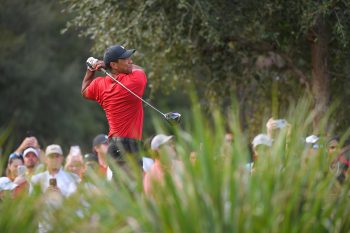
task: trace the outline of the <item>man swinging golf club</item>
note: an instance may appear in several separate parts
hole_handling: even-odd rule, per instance
[[[134,154],[136,161],[140,161],[137,156],[142,136],[143,121],[144,111],[143,113],[142,99],[147,81],[146,74],[142,68],[133,64],[131,57],[135,51],[135,49],[126,50],[122,45],[113,45],[105,50],[103,61],[92,58],[87,59],[87,69],[82,84],[82,95],[87,99],[97,101],[105,112],[109,126],[109,143],[108,152],[113,158],[117,160],[118,164],[125,164],[125,154]],[[98,77],[95,79],[95,70],[100,70],[107,74],[107,77]]]

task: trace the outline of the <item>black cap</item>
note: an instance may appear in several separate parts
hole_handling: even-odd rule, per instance
[[[104,59],[103,59],[106,66],[106,67],[110,68],[110,62],[113,62],[119,59],[122,59],[130,57],[136,50],[134,49],[126,50],[123,46],[119,45],[114,45],[106,49],[104,56]]]
[[[108,136],[104,134],[100,134],[96,136],[93,140],[93,147],[95,147],[97,145],[104,144],[108,142]]]

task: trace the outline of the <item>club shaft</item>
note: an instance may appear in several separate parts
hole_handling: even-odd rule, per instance
[[[147,105],[152,108],[159,113],[164,117],[166,117],[164,113],[163,113],[152,105],[143,99],[128,88],[123,84],[113,77],[106,69],[102,68],[100,70],[108,76],[114,81],[124,88],[126,90],[136,97],[137,98]]]

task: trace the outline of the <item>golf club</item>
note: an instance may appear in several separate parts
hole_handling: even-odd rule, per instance
[[[126,90],[139,99],[144,103],[159,113],[166,119],[168,123],[172,124],[176,124],[180,123],[181,118],[181,114],[176,112],[172,112],[166,113],[165,114],[143,99],[133,92],[123,84],[117,80],[104,68],[100,68],[101,71],[108,76],[114,81],[124,88]],[[89,67],[93,69],[93,65],[99,60],[93,57],[89,57],[86,62],[86,63]]]

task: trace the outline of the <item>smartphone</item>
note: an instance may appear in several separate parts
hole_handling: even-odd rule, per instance
[[[26,170],[26,166],[22,165],[19,165],[17,168],[18,177],[19,176],[25,176]]]
[[[33,137],[34,135],[34,134],[33,130],[27,130],[26,135],[28,137]]]
[[[288,122],[284,119],[279,119],[275,120],[275,122],[277,126],[277,128],[283,129],[282,128],[286,127],[287,123]]]
[[[77,145],[72,146],[70,147],[70,151],[69,154],[73,156],[76,156],[81,154],[81,150],[79,146]]]
[[[57,187],[57,182],[56,178],[50,178],[49,181],[49,185],[53,187]]]

